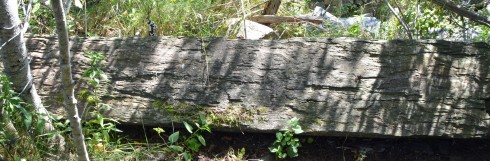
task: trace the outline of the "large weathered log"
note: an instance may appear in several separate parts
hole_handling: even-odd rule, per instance
[[[490,46],[483,43],[468,43],[433,40],[423,41],[401,41],[365,40],[345,38],[330,39],[326,38],[301,38],[275,41],[267,40],[228,40],[220,38],[201,39],[182,37],[175,38],[161,37],[157,38],[93,38],[89,39],[73,38],[71,47],[74,54],[75,77],[80,77],[82,69],[86,68],[87,58],[81,54],[85,51],[97,51],[108,55],[106,70],[111,81],[107,88],[110,92],[103,99],[114,108],[104,114],[127,124],[168,125],[173,121],[196,118],[198,113],[205,113],[207,117],[217,128],[250,131],[274,131],[280,129],[284,121],[292,117],[299,117],[306,132],[310,134],[383,137],[398,136],[439,136],[465,138],[488,137],[490,119],[486,111],[490,108],[490,89]],[[29,37],[27,41],[32,57],[32,63],[35,81],[52,112],[63,114],[59,84],[54,77],[59,77],[54,46],[56,42],[52,37]]]

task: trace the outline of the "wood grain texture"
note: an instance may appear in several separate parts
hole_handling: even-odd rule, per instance
[[[208,38],[203,40],[189,37],[159,37],[155,38],[93,38],[89,39],[73,38],[71,44],[74,55],[74,76],[79,79],[88,59],[81,54],[85,51],[101,52],[108,56],[106,70],[111,81],[106,88],[109,92],[103,99],[114,108],[104,114],[126,124],[169,125],[172,120],[192,119],[199,113],[205,113],[218,130],[234,130],[272,132],[282,128],[284,121],[298,116],[307,134],[319,135],[379,137],[408,136],[434,136],[464,138],[487,137],[489,130],[489,115],[485,112],[490,106],[484,102],[490,98],[490,46],[483,43],[468,43],[433,40],[421,41],[397,40],[390,41],[343,38],[299,38],[283,40],[228,40],[220,38]],[[53,47],[57,42],[53,37],[28,37],[27,42],[32,58],[33,73],[35,82],[51,111],[58,114],[63,113],[59,90],[57,56]]]

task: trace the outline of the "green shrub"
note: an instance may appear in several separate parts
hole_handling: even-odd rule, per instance
[[[273,144],[269,147],[270,152],[275,153],[277,158],[283,159],[284,158],[289,157],[293,158],[298,156],[298,148],[302,146],[301,145],[300,140],[293,135],[298,134],[304,133],[303,132],[302,128],[299,124],[299,119],[295,117],[288,121],[287,122],[287,127],[283,129],[276,133],[276,139]]]

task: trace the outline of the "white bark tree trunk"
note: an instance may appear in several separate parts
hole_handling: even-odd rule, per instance
[[[74,94],[74,82],[72,78],[71,63],[71,57],[69,49],[69,43],[68,32],[66,26],[66,19],[63,7],[61,0],[51,0],[52,7],[56,23],[56,29],[58,37],[59,42],[60,56],[60,63],[61,79],[63,91],[64,100],[65,108],[67,112],[67,117],[70,121],[70,125],[72,130],[73,141],[77,151],[78,156],[78,160],[83,161],[88,161],[89,159],[88,152],[87,152],[81,125],[81,120],[79,116],[76,104],[76,100]]]
[[[12,63],[9,63],[10,58],[14,59],[14,57],[10,57],[10,55],[15,55],[19,52],[12,52],[19,46],[21,42],[14,42],[15,40],[22,40],[20,36],[17,37],[17,39],[12,39],[10,43],[6,43],[12,38],[15,38],[14,35],[20,32],[20,28],[16,26],[20,24],[20,19],[12,15],[18,15],[16,8],[17,6],[16,1],[10,1],[2,0],[0,3],[0,55],[4,64],[5,68],[5,72],[11,79],[15,77],[13,71],[16,65]],[[12,122],[5,117],[6,113],[3,109],[4,107],[2,102],[0,102],[1,107],[0,108],[0,117],[3,122],[4,120],[5,126],[1,129],[5,130],[7,136],[12,137],[13,140],[16,140],[19,136],[17,131],[15,127]],[[22,81],[17,80],[16,83],[20,82]],[[25,50],[25,46],[21,49]],[[18,51],[21,53],[26,53],[24,52]]]
[[[12,83],[12,87],[16,93],[20,93],[22,98],[29,103],[33,105],[36,113],[46,122],[44,128],[45,132],[50,132],[55,129],[49,117],[49,113],[44,107],[32,81],[33,80],[29,63],[30,59],[29,59],[25,43],[23,38],[22,23],[18,15],[18,5],[16,0],[0,0],[0,54],[4,68],[4,72]],[[52,145],[56,145],[55,150],[61,153],[65,152],[64,145],[65,145],[63,136],[57,134],[50,144]],[[3,129],[17,137],[16,130],[10,120],[4,120],[7,126]],[[64,157],[64,155],[59,155],[60,157]],[[3,111],[0,115],[5,114]]]
[[[4,67],[4,72],[9,78],[12,83],[12,87],[16,93],[20,93],[24,100],[25,100],[29,103],[33,104],[37,113],[41,115],[46,122],[45,127],[45,131],[51,131],[54,129],[48,116],[49,112],[44,108],[35,88],[32,81],[33,80],[30,69],[28,55],[23,37],[22,28],[22,23],[18,15],[18,6],[16,0],[0,0],[0,54]]]

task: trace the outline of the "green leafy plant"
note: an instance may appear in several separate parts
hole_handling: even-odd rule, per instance
[[[95,109],[93,115],[97,115],[100,110],[106,110],[110,109],[110,106],[101,102],[101,93],[105,92],[102,86],[107,85],[108,79],[107,75],[105,73],[102,69],[105,65],[104,58],[105,60],[105,56],[101,53],[89,51],[84,54],[90,59],[88,63],[89,67],[85,69],[82,76],[88,85],[89,87],[83,90],[80,90],[79,95],[79,99],[83,101],[84,105],[83,109],[87,111],[91,109]]]
[[[12,84],[6,76],[0,73],[0,107],[0,146],[6,160],[18,160],[22,159],[33,160],[40,160],[45,154],[49,153],[50,149],[46,143],[50,139],[52,135],[46,135],[44,130],[45,120],[41,118],[42,115],[35,112],[33,106],[23,101],[19,96],[19,95],[12,90],[10,86]]]
[[[116,132],[123,132],[116,128],[117,120],[106,118],[102,115],[100,113],[101,110],[109,110],[111,107],[108,105],[101,102],[101,93],[104,93],[103,85],[105,85],[108,80],[107,76],[102,69],[105,65],[104,58],[105,60],[105,56],[101,53],[89,51],[84,54],[89,58],[88,64],[90,66],[86,69],[85,69],[82,76],[86,82],[82,82],[87,84],[88,88],[79,92],[79,96],[84,103],[84,107],[85,111],[90,111],[92,118],[84,123],[84,134],[88,139],[87,145],[92,152],[102,153],[106,152],[106,147],[112,143],[114,138],[113,133]],[[94,109],[91,111],[89,110]]]
[[[298,148],[302,146],[301,145],[300,140],[293,135],[298,134],[304,133],[303,132],[302,128],[299,124],[299,119],[295,117],[288,121],[287,122],[287,127],[282,129],[278,132],[276,134],[276,139],[273,143],[269,148],[270,152],[275,153],[277,158],[283,159],[287,157],[291,157],[291,158],[299,156],[298,155]]]
[[[180,137],[180,132],[178,131],[171,134],[168,138],[168,143],[166,143],[161,134],[166,131],[161,128],[155,128],[153,129],[162,139],[167,146],[170,151],[179,155],[175,158],[179,160],[183,158],[183,159],[187,161],[192,160],[191,154],[199,151],[200,147],[206,146],[206,141],[202,135],[202,132],[207,132],[211,133],[211,129],[209,125],[206,120],[205,116],[202,114],[200,114],[200,123],[194,123],[194,126],[185,121],[183,122],[185,129],[191,134],[188,136],[183,136],[183,141],[179,141]]]
[[[83,135],[87,136],[88,142],[87,146],[88,145],[93,151],[98,152],[105,152],[106,147],[114,141],[111,140],[115,137],[110,135],[114,132],[122,132],[122,131],[116,128],[116,123],[119,123],[115,120],[110,118],[106,118],[101,115],[102,114],[97,114],[95,119],[92,119],[85,123],[85,134]]]

